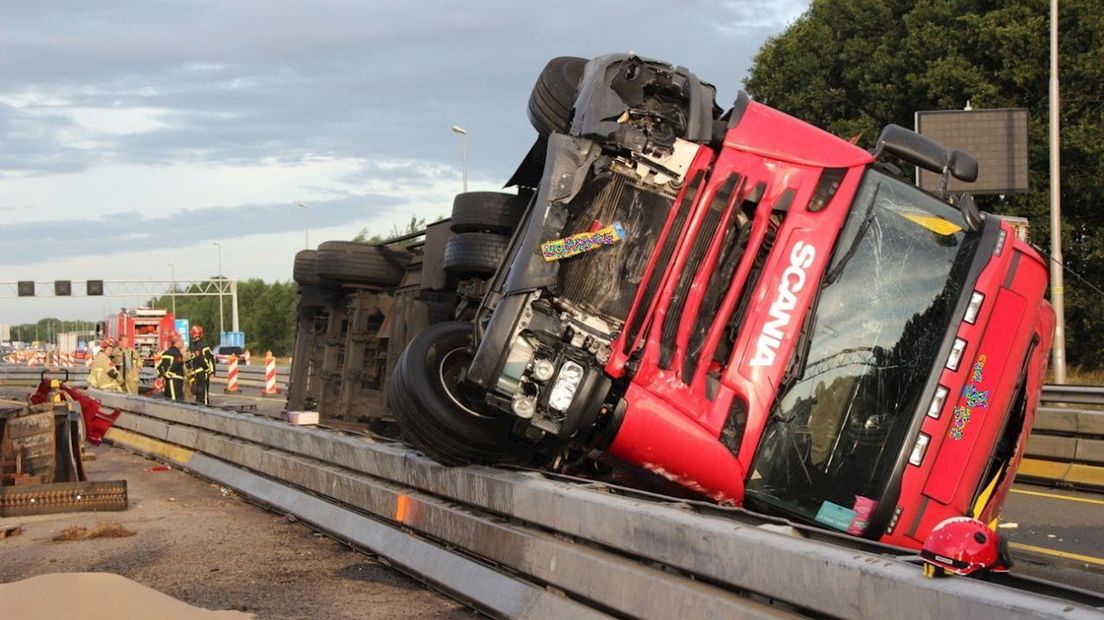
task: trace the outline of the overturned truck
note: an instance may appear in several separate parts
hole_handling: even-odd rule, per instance
[[[409,442],[444,464],[479,462],[547,465],[609,454],[713,499],[895,544],[918,548],[935,525],[954,515],[995,520],[1016,470],[1037,408],[1055,317],[1045,299],[1046,263],[999,218],[979,212],[969,195],[927,194],[906,181],[891,159],[966,181],[976,179],[977,161],[901,127],[888,125],[871,153],[742,95],[726,111],[716,106],[714,88],[686,69],[625,54],[593,59],[559,58],[548,63],[530,97],[529,115],[540,136],[511,180],[525,209],[496,270],[461,302],[458,286],[435,291],[456,300],[452,320],[429,320],[388,341],[402,352],[386,382],[388,408]]]

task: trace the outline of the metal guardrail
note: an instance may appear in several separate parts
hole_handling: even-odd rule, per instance
[[[1040,406],[1017,477],[1024,480],[1104,490],[1104,387],[1090,386],[1067,386],[1045,385],[1042,392]]]
[[[1047,597],[1015,587],[971,579],[926,579],[913,557],[899,557],[903,550],[881,547],[876,551],[806,539],[802,530],[733,513],[721,515],[693,511],[687,503],[618,495],[611,486],[595,483],[578,484],[537,474],[484,467],[447,468],[399,444],[315,428],[290,426],[272,419],[138,397],[98,393],[106,405],[126,410],[107,437],[115,443],[175,463],[341,537],[365,528],[356,542],[493,613],[509,617],[596,617],[606,614],[644,618],[778,617],[784,615],[883,618],[914,612],[931,617],[1010,618],[1103,618],[1104,597],[1047,582]],[[530,602],[505,609],[503,598]],[[482,578],[492,579],[493,586],[478,587]]]

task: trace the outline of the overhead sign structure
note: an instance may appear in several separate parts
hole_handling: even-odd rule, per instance
[[[955,192],[965,191],[974,194],[998,194],[1021,193],[1029,190],[1028,167],[1028,110],[1024,108],[1003,108],[986,110],[955,110],[921,111],[915,114],[916,131],[948,147],[966,151],[978,161],[979,174],[976,182],[968,183],[952,178],[948,179],[947,190]],[[919,186],[932,193],[939,188],[940,174],[919,170]]]

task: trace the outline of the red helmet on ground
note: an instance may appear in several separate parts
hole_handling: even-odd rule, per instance
[[[960,575],[968,575],[978,571],[992,570],[1000,572],[1007,571],[1011,565],[1006,546],[999,535],[979,520],[964,516],[946,519],[933,528],[926,540],[920,554],[922,559],[928,564],[944,571]],[[925,566],[925,574],[931,575],[934,571],[930,571]]]
[[[192,339],[201,339],[204,335],[204,329],[199,325],[194,325],[190,327],[189,333]]]

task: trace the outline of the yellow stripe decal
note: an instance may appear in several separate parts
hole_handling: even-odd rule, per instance
[[[1104,500],[1063,495],[1060,494],[1025,490],[1012,488],[1010,492],[1018,494],[1042,497],[1079,502],[1104,506]]]
[[[116,444],[168,460],[181,465],[186,465],[195,453],[195,451],[116,427],[111,427],[104,437]]]
[[[1014,542],[1009,543],[1011,548],[1067,559],[1073,560],[1096,565],[1104,566],[1104,559],[1085,555],[1066,552]]]

